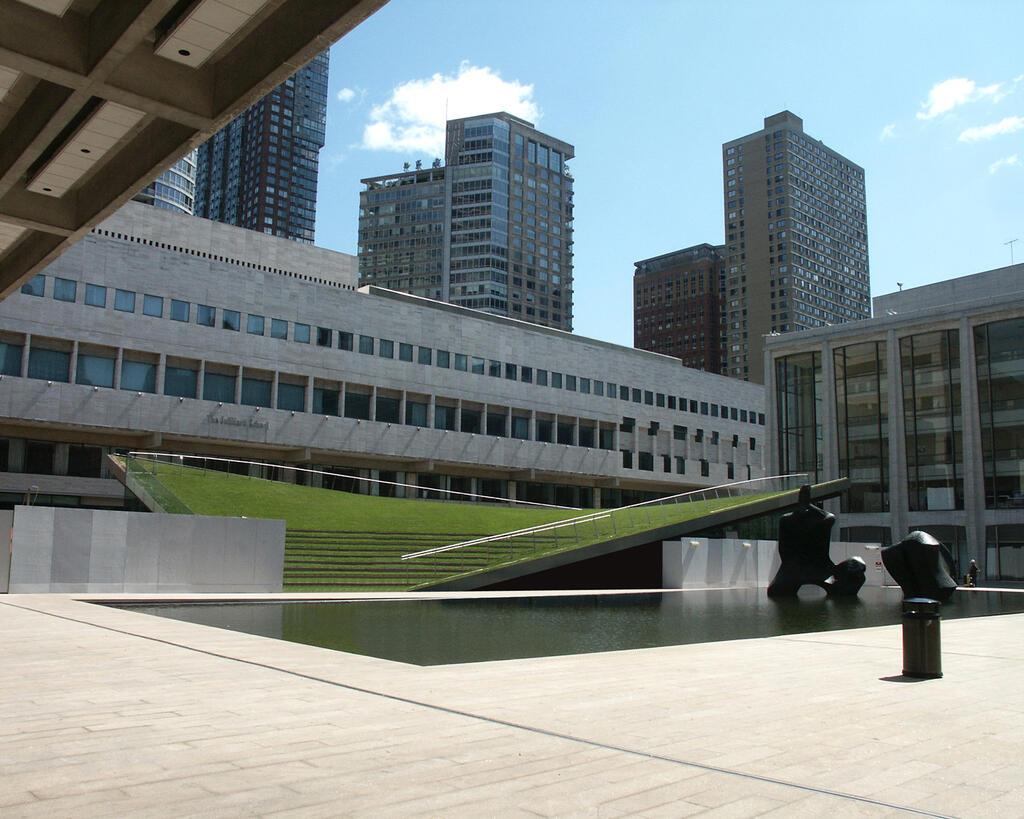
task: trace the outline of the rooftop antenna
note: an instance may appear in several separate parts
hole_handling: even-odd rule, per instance
[[[896,281],[899,291],[902,291],[903,283],[903,282]]]
[[[1003,243],[1009,246],[1010,250],[1011,260],[1011,265],[1015,264],[1014,263],[1014,250],[1013,245],[1019,240],[1015,238]]]

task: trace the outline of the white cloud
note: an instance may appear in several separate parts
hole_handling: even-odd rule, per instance
[[[997,101],[1006,95],[1000,93],[1001,83],[983,87],[978,87],[974,81],[964,78],[951,78],[932,87],[929,92],[927,101],[921,104],[922,110],[916,115],[920,119],[930,119],[947,112],[957,106],[972,102],[988,97],[994,97]]]
[[[1012,116],[1005,118],[999,122],[983,126],[972,127],[965,130],[958,137],[959,142],[975,142],[985,140],[1015,132],[1024,128],[1024,117]]]
[[[879,141],[887,141],[896,137],[896,123],[891,123],[884,126],[879,136]]]
[[[336,95],[338,100],[345,103],[353,101],[357,95],[357,92],[351,88],[346,87],[339,90]]]
[[[996,174],[1001,168],[1008,167],[1024,167],[1017,153],[1000,159],[993,163],[989,167],[989,174]]]
[[[371,110],[369,123],[365,126],[362,147],[371,150],[390,150],[402,152],[417,152],[436,157],[443,156],[446,118],[453,119],[480,114],[504,111],[536,123],[540,117],[540,111],[533,99],[533,84],[525,85],[517,81],[506,81],[492,68],[473,66],[463,60],[455,75],[435,74],[428,78],[410,80],[396,87],[387,101]]]

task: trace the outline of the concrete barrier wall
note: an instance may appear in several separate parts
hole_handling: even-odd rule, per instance
[[[0,593],[6,593],[8,589],[10,561],[10,541],[13,523],[13,510],[0,510],[0,540],[4,541],[0,549]]]
[[[777,540],[766,540],[684,538],[680,541],[663,541],[662,580],[663,588],[700,588],[737,586],[768,587],[779,567]],[[872,586],[895,584],[880,564],[880,550],[871,544],[835,542],[830,545],[830,557],[835,564],[852,557],[860,557],[867,566],[865,585]]]
[[[285,521],[19,506],[15,508],[9,584],[10,593],[61,592],[280,592],[282,587]]]

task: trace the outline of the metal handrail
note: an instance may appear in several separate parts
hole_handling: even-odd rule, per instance
[[[548,509],[571,511],[575,508],[551,504],[499,497],[448,489],[440,489],[399,482],[368,478],[356,475],[341,474],[324,470],[268,463],[264,461],[259,461],[217,456],[192,455],[176,453],[144,451],[129,451],[128,455],[141,460],[165,458],[177,459],[183,466],[186,459],[238,464],[287,470],[291,470],[297,473],[326,476],[333,478],[343,478],[368,483],[413,489],[419,492],[431,492],[440,494],[455,495],[465,498],[514,505]]]
[[[741,487],[748,489],[750,484],[764,483],[770,481],[782,481],[795,478],[806,481],[809,473],[789,473],[789,474],[744,480],[713,487],[707,487],[670,496],[637,503],[610,510],[604,510],[575,517],[569,519],[471,540],[402,555],[401,560],[409,560],[459,549],[483,543],[508,540],[527,535],[535,534],[599,520],[612,518],[614,513],[625,510],[631,517],[631,510],[656,505],[678,504],[682,500],[693,501],[692,496],[715,492],[724,489],[729,491],[728,497],[732,497],[732,490]]]

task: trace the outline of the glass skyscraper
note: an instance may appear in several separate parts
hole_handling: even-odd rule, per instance
[[[565,162],[574,156],[574,146],[537,131],[531,123],[502,112],[448,121],[444,165],[361,180],[367,186],[360,196],[359,258],[360,284],[372,284],[560,329],[572,330],[572,300],[573,182]]]
[[[198,216],[310,244],[314,241],[319,150],[324,146],[329,54],[324,52],[198,148],[194,213]]]

